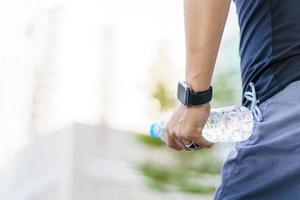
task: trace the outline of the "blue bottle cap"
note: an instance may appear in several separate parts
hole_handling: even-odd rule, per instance
[[[159,128],[157,123],[153,123],[150,127],[150,136],[153,138],[158,138],[159,136],[158,135],[159,129],[158,131]]]

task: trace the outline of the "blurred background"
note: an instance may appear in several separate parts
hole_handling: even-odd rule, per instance
[[[163,143],[148,136],[149,127],[151,123],[160,119],[164,113],[172,110],[177,103],[176,98],[177,80],[184,80],[185,46],[184,41],[183,2],[178,0],[151,1],[141,0],[96,0],[12,0],[8,1],[0,0],[0,199],[11,200],[53,200],[102,199],[132,200],[139,199],[151,200],[212,199],[215,189],[220,182],[220,170],[232,144],[216,144],[212,149],[192,152],[178,152],[167,149]],[[213,81],[214,93],[212,107],[240,104],[241,89],[238,52],[239,32],[235,8],[232,3],[218,58]]]

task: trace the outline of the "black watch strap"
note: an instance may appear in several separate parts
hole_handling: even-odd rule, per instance
[[[212,93],[213,93],[211,85],[210,88],[208,90],[200,92],[195,93],[191,91],[188,103],[188,105],[199,105],[207,103],[211,101],[212,97]]]

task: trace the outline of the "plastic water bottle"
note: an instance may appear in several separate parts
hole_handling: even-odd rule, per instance
[[[211,109],[210,115],[204,128],[202,131],[202,136],[207,140],[212,143],[221,142],[238,142],[243,141],[248,139],[252,133],[253,123],[253,118],[251,113],[247,107],[241,106],[235,105],[237,106],[223,107],[224,108]],[[167,135],[165,132],[166,123],[167,123],[171,116],[171,113],[168,113],[162,121],[152,124],[150,128],[150,135],[155,138],[159,138],[166,143],[167,139]]]

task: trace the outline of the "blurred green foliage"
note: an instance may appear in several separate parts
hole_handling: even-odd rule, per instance
[[[174,107],[176,103],[176,99],[171,95],[169,94],[171,93],[169,89],[170,88],[167,88],[163,81],[157,81],[153,92],[152,93],[152,97],[159,101],[160,105],[161,112],[163,112],[169,109]]]
[[[153,188],[162,191],[176,190],[179,191],[191,193],[198,193],[205,194],[214,192],[215,188],[212,186],[207,186],[198,182],[189,181],[198,177],[201,181],[201,176],[202,172],[197,171],[193,169],[187,168],[183,169],[182,167],[178,167],[174,166],[171,170],[169,166],[160,165],[152,163],[144,163],[137,166],[140,171],[148,178],[147,181],[148,185]]]
[[[212,107],[220,107],[238,104],[240,103],[241,90],[240,79],[240,73],[238,68],[232,68],[218,74],[213,78],[213,84],[212,82],[213,88],[213,103]]]
[[[172,190],[190,193],[212,194],[215,190],[215,185],[206,185],[200,180],[207,179],[206,175],[217,177],[219,175],[221,168],[221,162],[213,156],[210,149],[206,149],[199,151],[181,151],[179,152],[174,150],[168,149],[164,143],[158,139],[156,139],[144,134],[137,134],[137,141],[150,150],[152,149],[153,153],[157,153],[157,149],[160,153],[165,153],[167,160],[172,160],[172,162],[157,160],[154,162],[149,161],[144,163],[137,163],[136,167],[146,178],[148,186],[154,189],[162,191],[168,191]]]
[[[158,138],[152,138],[149,136],[145,134],[144,134],[140,133],[142,134],[137,134],[137,139],[139,143],[150,146],[151,147],[164,147],[165,145],[165,143]]]

